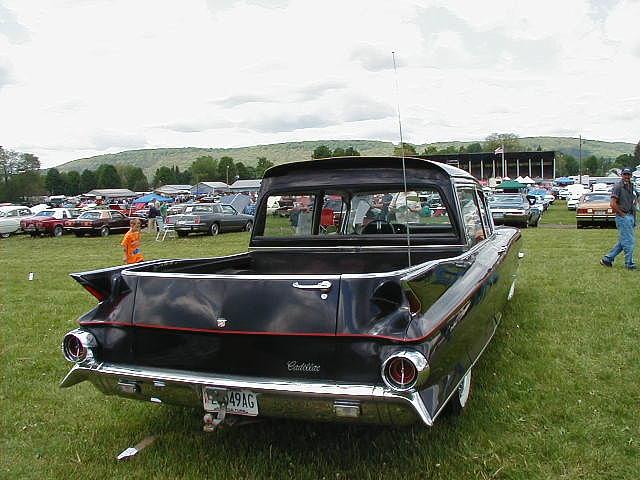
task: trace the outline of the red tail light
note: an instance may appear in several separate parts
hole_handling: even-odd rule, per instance
[[[413,385],[417,378],[417,371],[416,367],[409,359],[402,357],[395,357],[389,361],[386,367],[386,376],[388,381],[397,388],[402,389],[410,388]]]
[[[87,350],[82,344],[81,340],[76,335],[70,334],[65,336],[63,342],[63,352],[66,359],[72,362],[79,362],[86,358]]]
[[[200,222],[200,217],[198,216],[196,216],[194,222],[197,224],[201,223]]]

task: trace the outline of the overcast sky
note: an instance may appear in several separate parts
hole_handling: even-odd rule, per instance
[[[373,139],[398,142],[397,105],[399,100],[405,141],[415,143],[454,140],[480,140],[493,132],[512,132],[522,136],[578,136],[599,140],[637,142],[640,137],[640,0],[469,1],[309,0],[64,0],[50,1],[0,0],[0,146],[38,155],[45,167],[83,157],[132,149],[166,147],[226,147],[320,139]],[[394,76],[391,51],[397,51],[398,75]]]

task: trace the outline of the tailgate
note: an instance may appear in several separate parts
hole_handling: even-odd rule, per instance
[[[224,333],[268,335],[335,335],[340,285],[340,276],[302,276],[204,275],[133,273],[125,272],[125,275],[139,276],[133,318],[134,325],[169,329]]]

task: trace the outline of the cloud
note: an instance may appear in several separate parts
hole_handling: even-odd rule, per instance
[[[347,83],[343,81],[333,80],[328,80],[328,81],[312,83],[306,86],[300,88],[297,92],[298,100],[303,101],[313,100],[318,98],[331,91],[344,89],[347,87]]]
[[[391,51],[383,51],[382,49],[369,45],[361,45],[354,49],[350,54],[349,59],[360,63],[364,69],[374,72],[378,72],[384,70],[393,69],[393,59]],[[396,57],[397,66],[399,67],[405,65]]]
[[[289,0],[246,0],[242,1],[232,0],[206,0],[208,9],[214,14],[216,14],[222,11],[232,9],[237,5],[242,4],[257,6],[269,9],[274,9],[285,8],[289,5]]]
[[[244,125],[249,128],[258,132],[265,133],[279,133],[311,128],[323,128],[334,124],[335,120],[328,115],[312,114],[290,114],[284,113],[281,115],[275,116],[275,115],[263,117],[257,120],[245,123]]]
[[[234,122],[226,120],[214,120],[209,119],[205,120],[191,120],[179,121],[161,125],[160,128],[181,133],[192,133],[201,132],[217,128],[229,128],[235,126]]]
[[[546,37],[537,39],[519,38],[507,34],[503,27],[487,29],[475,28],[444,7],[417,8],[417,24],[422,34],[426,51],[432,62],[440,67],[495,68],[502,64],[523,69],[549,68],[556,65],[561,49],[560,45],[554,38]]]
[[[11,43],[18,44],[24,43],[30,40],[30,35],[28,29],[18,22],[15,15],[11,10],[0,3],[0,33],[5,35]]]
[[[227,108],[231,108],[242,105],[250,103],[261,103],[270,102],[274,101],[274,100],[265,95],[251,94],[240,94],[227,97],[223,99],[214,101],[213,103]]]
[[[395,111],[393,107],[385,103],[380,102],[360,96],[352,96],[351,98],[347,98],[343,110],[343,120],[347,122],[353,122],[371,120],[377,120],[387,118],[395,115]]]
[[[103,131],[92,135],[90,139],[96,150],[119,149],[132,149],[143,148],[147,146],[147,141],[142,135]]]
[[[0,91],[4,86],[8,85],[12,83],[12,78],[11,71],[8,65],[4,64],[3,63],[1,57],[0,60]]]

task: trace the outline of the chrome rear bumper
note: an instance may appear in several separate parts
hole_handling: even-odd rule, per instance
[[[391,425],[408,425],[421,421],[429,427],[433,421],[417,391],[397,392],[382,386],[244,377],[212,374],[92,362],[75,365],[59,385],[62,389],[87,380],[106,395],[117,395],[127,398],[203,409],[202,389],[206,386],[232,390],[251,390],[258,397],[259,416],[326,421]]]

